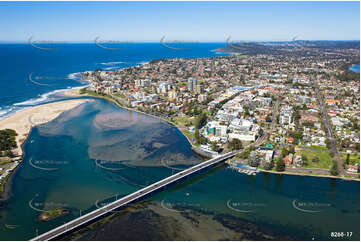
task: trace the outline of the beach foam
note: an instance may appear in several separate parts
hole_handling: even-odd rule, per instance
[[[104,62],[99,64],[106,65],[113,65],[120,64],[124,64],[127,62]]]

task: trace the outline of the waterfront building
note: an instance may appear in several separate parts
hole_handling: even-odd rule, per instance
[[[234,130],[234,131],[228,134],[230,140],[235,139],[241,140],[242,141],[255,141],[257,138],[257,132],[251,131],[242,131]]]
[[[210,121],[212,122],[208,122],[205,129],[206,133],[206,136],[209,136],[211,134],[216,137],[226,137],[227,135],[227,126],[225,125],[220,125],[219,122],[215,121]]]

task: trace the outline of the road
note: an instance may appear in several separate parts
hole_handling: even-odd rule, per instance
[[[275,103],[273,108],[271,122],[270,127],[266,130],[264,132],[262,136],[255,141],[252,145],[256,147],[261,145],[266,141],[268,137],[274,130],[275,126],[277,122],[277,118],[279,111],[279,109],[280,99],[277,99]]]
[[[166,178],[150,185],[144,188],[122,198],[105,206],[80,217],[69,222],[61,226],[55,228],[43,234],[32,239],[32,240],[37,241],[44,241],[53,239],[57,238],[62,235],[83,225],[93,221],[102,216],[105,215],[111,211],[125,206],[134,201],[142,198],[171,184],[196,172],[197,172],[233,157],[235,154],[235,152],[230,152],[223,155],[214,158],[196,165]]]
[[[329,170],[325,169],[317,168],[310,168],[294,167],[296,168],[290,167],[286,167],[286,171],[299,172],[304,173],[308,173],[312,174],[313,173],[315,174],[330,175],[330,174]]]
[[[326,133],[326,135],[330,142],[331,150],[332,151],[334,155],[334,159],[336,160],[338,169],[340,175],[344,175],[347,174],[344,169],[342,160],[337,147],[336,141],[334,137],[328,116],[327,108],[326,107],[324,102],[323,97],[320,92],[319,87],[316,81],[312,80],[319,103],[321,115],[323,120],[324,126]]]

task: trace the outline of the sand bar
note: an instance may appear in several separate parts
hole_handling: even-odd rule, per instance
[[[17,133],[16,140],[18,148],[13,151],[19,156],[22,156],[23,152],[21,146],[26,139],[32,127],[38,125],[46,123],[54,119],[59,116],[63,112],[72,109],[79,105],[92,100],[88,99],[78,99],[76,100],[69,100],[51,103],[32,107],[27,108],[16,113],[0,121],[0,129],[14,129]]]

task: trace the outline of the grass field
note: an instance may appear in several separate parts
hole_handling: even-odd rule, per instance
[[[122,98],[125,98],[125,95],[123,94],[113,94],[114,96]]]
[[[175,116],[177,117],[173,117],[174,123],[178,124],[176,125],[188,126],[193,125],[193,121],[189,118],[191,117],[185,116]]]
[[[301,155],[305,155],[303,156],[307,157],[307,165],[303,166],[306,168],[315,168],[330,169],[333,163],[332,159],[329,153],[330,152],[323,151],[320,149],[319,151],[311,150],[303,150],[301,151]],[[312,160],[316,157],[320,158],[318,162],[312,162]]]
[[[354,165],[354,164],[358,163],[359,165],[360,161],[360,154],[358,153],[353,153],[355,154],[350,154],[350,164]],[[341,155],[343,162],[345,162],[347,157],[347,154],[345,153],[341,153]]]
[[[1,165],[11,162],[11,159],[8,157],[0,157],[0,165]]]
[[[194,134],[188,131],[189,130],[184,130],[183,132],[188,138],[193,139],[195,138]]]

